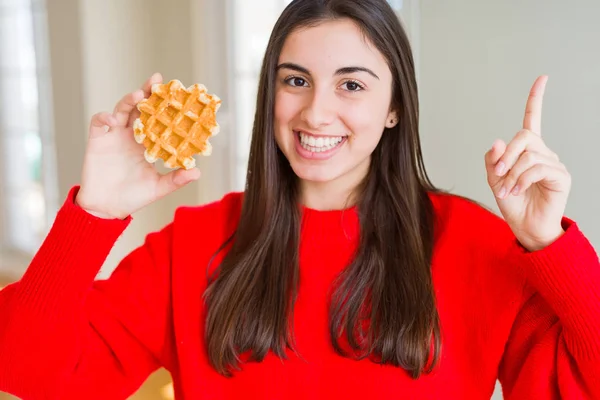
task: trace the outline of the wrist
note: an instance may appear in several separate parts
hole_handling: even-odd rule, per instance
[[[530,252],[538,251],[543,249],[549,246],[561,237],[566,232],[562,228],[555,233],[541,240],[540,239],[534,240],[527,240],[520,242],[523,247]]]
[[[97,207],[95,207],[84,199],[81,198],[80,194],[79,192],[75,199],[75,205],[76,205],[87,213],[98,218],[105,219],[123,219],[127,216],[121,216],[117,214],[102,210]]]

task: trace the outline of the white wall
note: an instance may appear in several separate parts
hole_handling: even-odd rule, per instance
[[[575,219],[596,247],[600,249],[600,183],[597,150],[600,146],[600,31],[598,19],[600,4],[597,0],[578,0],[570,2],[536,0],[483,2],[474,0],[435,1],[422,0],[420,4],[420,65],[421,127],[426,163],[435,183],[481,201],[497,209],[493,196],[486,183],[483,156],[496,137],[509,141],[522,126],[525,105],[530,87],[538,75],[548,74],[549,78],[544,99],[542,133],[548,146],[558,153],[573,177],[573,186],[566,214]]]

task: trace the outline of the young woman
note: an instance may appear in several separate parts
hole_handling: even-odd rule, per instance
[[[134,212],[200,176],[198,170],[179,170],[161,177],[143,158],[143,150],[133,139],[131,125],[136,116],[135,106],[162,77],[154,74],[140,91],[126,95],[112,112],[93,116],[81,184],[70,192],[48,236],[21,280],[0,292],[0,389],[27,399],[123,399],[135,391],[150,373],[163,365],[172,375],[177,399],[327,399],[332,398],[489,399],[499,377],[506,399],[600,399],[600,266],[595,250],[573,221],[563,216],[571,182],[570,175],[540,136],[542,98],[547,77],[536,79],[526,105],[523,127],[508,144],[498,140],[484,156],[489,184],[496,196],[502,219],[471,201],[435,189],[425,173],[418,134],[418,102],[411,48],[399,21],[385,0],[295,0],[286,8],[274,28],[262,66],[245,193],[229,193],[217,203],[178,209],[171,224],[147,237],[146,243],[127,256],[108,280],[93,281],[104,260]]]

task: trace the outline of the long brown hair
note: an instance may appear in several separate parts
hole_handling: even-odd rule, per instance
[[[358,190],[356,208],[360,223],[360,242],[353,260],[338,277],[333,288],[330,309],[330,337],[336,352],[345,357],[369,358],[375,362],[402,367],[414,378],[432,371],[439,360],[441,345],[439,317],[436,307],[430,266],[433,244],[433,212],[428,193],[437,191],[425,172],[418,131],[418,100],[413,59],[408,38],[396,15],[385,0],[295,0],[283,11],[272,32],[261,69],[245,191],[239,224],[234,234],[221,249],[230,244],[228,252],[210,280],[205,295],[207,309],[205,337],[210,364],[223,376],[232,376],[231,369],[239,370],[240,354],[250,350],[249,361],[262,361],[270,349],[279,357],[286,358],[286,348],[294,349],[292,315],[299,285],[298,249],[301,224],[301,210],[298,206],[297,177],[274,140],[274,110],[276,67],[285,40],[295,29],[315,25],[332,19],[349,18],[359,26],[365,36],[385,57],[393,77],[392,108],[398,112],[399,122],[394,128],[386,129],[372,156],[369,172]],[[338,341],[342,331],[352,349],[352,356],[344,350]],[[366,333],[363,328],[363,321],[371,322]]]

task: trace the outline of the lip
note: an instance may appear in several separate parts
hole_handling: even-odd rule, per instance
[[[295,150],[299,156],[305,159],[314,160],[325,160],[329,159],[335,155],[344,145],[347,140],[347,136],[342,136],[342,141],[335,147],[331,149],[324,152],[314,153],[303,148],[300,141],[299,132],[310,134],[312,134],[303,130],[294,130],[293,133],[295,145]],[[329,137],[340,137],[338,136],[314,135],[312,136]]]
[[[295,134],[299,132],[312,136],[317,137],[324,137],[322,138],[331,137],[340,137],[344,138],[348,136],[346,135],[332,135],[316,134],[306,130],[300,129],[294,129],[293,131]]]

